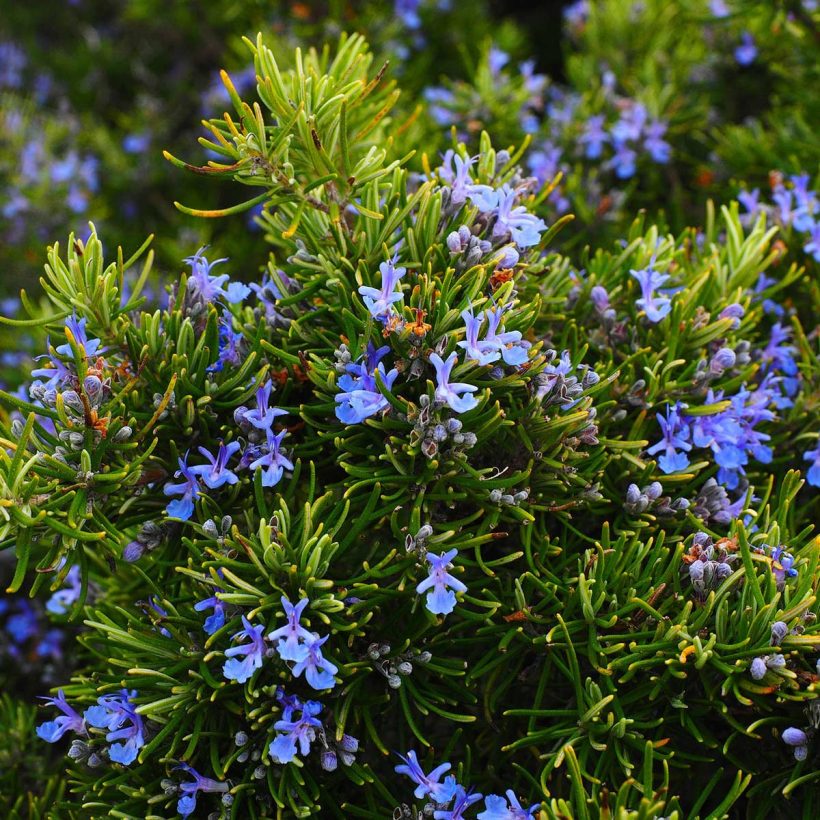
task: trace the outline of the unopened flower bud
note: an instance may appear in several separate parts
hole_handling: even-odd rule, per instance
[[[320,762],[322,769],[329,772],[337,770],[338,762],[336,752],[331,749],[322,750],[320,757]]]
[[[644,491],[645,495],[652,500],[659,498],[663,491],[663,488],[660,482],[655,481],[650,484]]]
[[[126,425],[119,429],[113,438],[113,441],[119,443],[126,441],[132,437],[133,431],[131,427]]]
[[[759,656],[753,659],[750,668],[750,673],[752,678],[757,681],[761,680],[766,675],[767,667],[765,660]]]
[[[133,563],[140,559],[146,549],[144,545],[137,541],[131,541],[124,547],[122,555],[123,560]]]
[[[782,621],[775,621],[771,627],[771,634],[770,643],[774,646],[779,646],[789,631],[787,624]]]

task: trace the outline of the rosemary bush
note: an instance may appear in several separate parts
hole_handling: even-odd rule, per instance
[[[818,813],[818,541],[812,532],[820,474],[816,260],[808,223],[820,206],[807,178],[780,178],[773,203],[706,205],[698,227],[672,233],[640,215],[620,241],[569,257],[555,247],[569,216],[546,223],[540,214],[559,181],[529,177],[523,147],[495,146],[486,132],[415,161],[406,144],[407,119],[390,116],[399,92],[359,35],[342,36],[335,47],[295,53],[288,69],[263,36],[251,43],[256,87],[243,94],[222,74],[233,111],[210,122],[204,147],[220,158],[202,165],[166,154],[173,167],[202,177],[200,205],[178,204],[190,216],[229,219],[261,206],[253,241],[270,250],[266,271],[249,283],[211,249],[194,249],[159,297],[142,293],[154,265],[150,239],[130,256],[105,249],[96,231],[49,247],[41,303],[24,296],[25,316],[3,320],[14,335],[31,335],[43,353],[23,390],[1,392],[0,542],[12,553],[1,650],[51,695],[41,709],[0,701],[2,801],[12,816],[158,818],[167,817],[576,818],[812,817]],[[235,205],[207,209],[210,177],[228,182]],[[65,647],[48,655],[37,622],[51,618]]]

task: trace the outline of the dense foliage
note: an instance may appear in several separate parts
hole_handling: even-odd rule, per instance
[[[291,48],[286,39],[333,33],[308,6],[294,7],[288,35],[258,34],[222,81],[198,149],[189,126],[135,130],[123,149],[143,165],[108,176],[123,155],[111,146],[116,122],[83,129],[81,117],[50,115],[30,98],[22,116],[24,52],[6,64],[2,138],[31,163],[1,165],[9,259],[23,260],[64,220],[51,195],[76,214],[112,215],[114,244],[102,224],[50,245],[39,288],[5,304],[0,401],[0,543],[6,595],[0,601],[0,804],[12,817],[340,817],[520,820],[527,818],[812,817],[818,815],[820,650],[817,592],[820,542],[814,531],[820,475],[820,310],[816,106],[788,77],[816,73],[816,11],[811,4],[603,2],[569,6],[564,24],[572,50],[559,81],[486,41],[465,45],[470,76],[438,82],[434,58],[465,33],[435,26],[466,14],[462,4],[400,2],[388,24],[374,3],[359,18],[385,53],[425,55],[399,72],[408,94],[360,34],[340,34],[322,48]],[[182,215],[162,236],[111,249],[148,219],[145,199],[167,188]],[[744,123],[727,101],[763,53],[770,90]],[[257,3],[210,11],[206,24],[236,34],[272,11]],[[159,13],[154,2],[131,4],[132,24],[150,26]],[[130,217],[113,217],[118,190],[135,196]],[[524,50],[523,37],[510,25],[498,37],[514,53]],[[167,136],[166,162],[142,151]]]

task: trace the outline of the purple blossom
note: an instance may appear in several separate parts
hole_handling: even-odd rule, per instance
[[[271,430],[267,430],[267,437],[266,450],[250,463],[250,468],[256,470],[264,468],[261,482],[263,487],[273,487],[280,481],[285,469],[294,470],[294,465],[280,450],[281,442],[287,434],[287,430],[283,430],[277,434],[273,434]]]
[[[477,387],[464,383],[450,383],[449,378],[457,359],[457,354],[453,351],[445,362],[437,353],[430,354],[430,360],[435,369],[437,384],[435,392],[435,399],[446,404],[457,413],[462,413],[470,410],[477,406],[478,400],[470,394],[477,391]]]
[[[39,382],[45,389],[56,388],[64,384],[70,383],[74,377],[72,371],[55,355],[50,353],[36,357],[37,361],[44,359],[48,359],[49,366],[41,367],[32,370],[31,375],[32,379],[44,379],[44,382]]]
[[[584,151],[586,158],[592,160],[600,158],[602,154],[604,145],[610,140],[603,126],[605,119],[604,115],[595,115],[590,117],[585,126],[584,131],[579,138],[579,143],[584,147]]]
[[[668,126],[663,121],[656,120],[649,124],[645,130],[643,146],[650,156],[653,161],[660,164],[665,164],[669,162],[671,150],[670,144],[663,138],[666,133]]]
[[[497,345],[486,341],[481,342],[477,339],[484,320],[484,313],[480,311],[477,315],[473,315],[472,307],[461,312],[461,317],[465,323],[466,331],[466,340],[456,343],[465,350],[465,357],[476,362],[481,367],[499,359],[501,355]]]
[[[367,286],[359,287],[358,292],[363,298],[364,302],[372,317],[384,323],[395,313],[394,303],[403,301],[403,294],[400,287],[396,292],[396,286],[407,271],[402,267],[395,267],[395,259],[380,263],[379,268],[382,280],[381,290]]]
[[[179,470],[175,473],[175,477],[184,477],[184,481],[176,484],[166,483],[164,487],[165,496],[174,495],[180,495],[183,497],[170,502],[165,509],[169,517],[185,520],[189,520],[194,511],[194,503],[201,495],[198,475],[187,464],[188,453],[184,458],[178,458]]]
[[[803,456],[803,460],[811,463],[806,473],[806,478],[809,484],[815,487],[820,487],[820,441],[813,450],[807,450]]]
[[[336,684],[334,677],[339,668],[322,656],[321,647],[329,638],[328,634],[320,639],[317,635],[311,635],[305,644],[305,652],[292,668],[293,677],[299,677],[304,671],[306,680],[312,688],[320,690],[333,688]]]
[[[654,257],[645,270],[630,270],[631,275],[639,282],[642,296],[636,300],[636,306],[645,312],[647,319],[653,323],[659,323],[671,310],[671,300],[667,296],[655,294],[655,290],[665,283],[670,277],[666,274],[662,274],[654,270]]]
[[[307,653],[307,648],[302,642],[312,641],[313,634],[299,624],[301,615],[310,602],[307,598],[302,598],[296,605],[292,604],[286,596],[281,596],[281,601],[287,621],[286,625],[275,630],[267,635],[269,641],[278,641],[276,650],[282,660],[291,661],[300,661],[304,659]]]
[[[756,217],[757,214],[762,210],[762,206],[759,201],[760,193],[759,189],[756,188],[751,191],[745,190],[740,191],[737,196],[737,200],[746,211],[748,216],[740,218],[742,223],[747,224]]]
[[[510,366],[519,366],[525,364],[528,360],[529,343],[524,341],[519,331],[498,331],[506,307],[495,307],[487,312],[488,326],[485,337],[485,343],[495,345],[501,353],[503,361]]]
[[[379,391],[376,383],[375,374],[377,370],[386,389],[390,390],[399,372],[395,368],[387,372],[380,360],[390,348],[386,346],[377,349],[369,342],[367,350],[359,363],[346,365],[347,372],[340,377],[338,384],[342,391],[335,396],[337,418],[345,424],[359,423],[381,411],[388,408],[389,402]]]
[[[628,179],[635,175],[636,169],[637,155],[636,151],[625,142],[618,140],[614,140],[613,144],[615,151],[608,164],[615,172],[617,179]]]
[[[561,168],[562,149],[548,141],[543,144],[541,149],[530,153],[527,160],[529,165],[530,173],[537,178],[540,183],[545,183],[553,180]]]
[[[508,54],[495,46],[492,46],[489,51],[488,56],[488,63],[490,72],[493,76],[497,76],[503,67],[508,63],[510,58]]]
[[[804,252],[812,256],[815,261],[820,262],[820,220],[812,225],[810,229],[810,239],[804,244],[803,248]]]
[[[659,414],[655,415],[662,429],[662,439],[647,450],[648,455],[654,455],[659,452],[664,451],[658,460],[659,468],[666,474],[673,473],[685,469],[689,464],[689,459],[686,453],[691,450],[692,446],[690,442],[690,429],[681,416],[681,405],[677,404],[673,406],[668,406],[666,416]]]
[[[137,695],[136,691],[123,689],[117,694],[98,697],[97,705],[91,707],[85,711],[84,717],[87,724],[96,728],[107,729],[106,740],[112,743],[109,749],[109,756],[112,761],[126,765],[133,763],[137,756],[139,749],[145,744],[143,718],[138,714],[132,701]]]
[[[471,806],[482,799],[482,794],[477,792],[467,791],[462,785],[456,785],[452,795],[449,799],[455,800],[451,808],[440,808],[435,810],[433,814],[434,820],[463,820],[465,811]]]
[[[233,316],[226,308],[219,322],[219,348],[216,361],[207,368],[208,372],[218,372],[223,370],[226,365],[237,367],[243,363],[241,348],[244,338],[241,332],[236,332],[233,327]]]
[[[540,241],[541,234],[547,227],[544,221],[528,211],[523,205],[515,205],[518,196],[517,191],[509,186],[505,185],[498,191],[498,197],[496,209],[496,221],[493,228],[493,237],[499,239],[510,235],[514,243],[521,248],[536,246]]]
[[[452,567],[452,561],[458,553],[457,549],[453,549],[438,556],[428,552],[425,558],[429,565],[429,576],[419,583],[416,588],[416,593],[420,595],[429,590],[426,600],[426,607],[431,613],[436,614],[446,615],[452,612],[456,603],[455,592],[466,592],[468,587],[449,573],[448,569]]]
[[[77,319],[76,313],[66,320],[65,327],[70,333],[77,346],[82,349],[86,357],[90,358],[100,351],[101,343],[99,339],[88,337],[85,329],[87,322],[86,318]],[[63,356],[73,358],[74,353],[70,344],[66,343],[57,347],[56,352]]]
[[[229,275],[212,276],[210,272],[215,265],[228,261],[226,257],[210,262],[202,255],[207,246],[202,246],[193,256],[183,259],[192,268],[187,287],[190,293],[196,298],[201,298],[204,302],[212,303],[221,298],[232,304],[242,302],[250,292],[250,287],[239,282],[228,283]]]
[[[736,48],[734,54],[737,63],[742,66],[747,66],[754,62],[758,54],[758,50],[754,38],[750,32],[747,31],[742,33],[741,42]]]
[[[194,606],[194,610],[198,612],[204,611],[211,608],[214,612],[206,619],[203,625],[204,632],[209,635],[213,634],[224,626],[226,618],[226,606],[224,602],[215,595],[197,602]]]
[[[223,664],[223,673],[226,679],[233,680],[239,683],[245,683],[257,669],[261,668],[265,652],[265,643],[262,634],[264,627],[260,625],[254,626],[243,614],[242,618],[243,628],[233,636],[232,640],[241,639],[247,637],[250,641],[225,650],[225,656],[230,659]],[[238,660],[236,656],[244,656],[242,660]]]
[[[476,820],[534,820],[535,814],[539,807],[540,803],[535,803],[527,809],[522,807],[514,791],[510,789],[506,791],[506,798],[496,795],[486,795],[485,800],[485,810],[477,816]]]
[[[437,802],[446,794],[446,787],[439,781],[443,774],[451,769],[450,763],[444,763],[435,768],[427,776],[423,771],[418,761],[415,751],[411,750],[405,755],[398,755],[404,763],[395,766],[395,772],[408,776],[417,785],[414,794],[417,799],[421,799],[428,795]]]
[[[46,609],[53,614],[60,615],[65,615],[80,597],[82,586],[79,565],[73,565],[67,574],[62,588],[52,594],[46,604]]]
[[[210,464],[193,466],[189,468],[190,473],[199,476],[209,489],[218,489],[226,483],[232,485],[237,483],[239,479],[227,466],[228,461],[240,448],[239,442],[232,442],[225,446],[224,442],[220,442],[217,454],[213,455],[204,447],[197,448],[199,452]]]
[[[282,720],[277,721],[274,725],[277,735],[269,747],[269,753],[274,763],[285,764],[293,760],[297,753],[297,747],[302,756],[306,756],[310,750],[310,744],[315,740],[317,728],[321,728],[322,724],[316,717],[322,710],[322,704],[315,701],[307,701],[284,712]],[[293,720],[293,714],[297,709],[301,710],[301,717],[297,720]]]
[[[260,386],[256,392],[256,409],[244,410],[242,414],[242,419],[258,429],[271,431],[273,422],[276,418],[287,414],[287,412],[269,405],[271,393],[273,389],[273,382],[268,380],[265,384]]]
[[[194,778],[194,782],[181,783],[179,788],[183,795],[178,801],[177,810],[183,818],[187,817],[195,811],[198,792],[215,793],[227,793],[229,789],[228,783],[214,780],[201,775],[187,763],[181,763],[177,768]]]
[[[798,571],[793,567],[794,561],[794,557],[781,546],[770,549],[771,566],[772,572],[775,577],[778,587],[782,587],[787,577],[797,577]]]
[[[452,149],[447,149],[442,158],[442,164],[436,171],[441,180],[447,183],[450,189],[450,201],[454,206],[463,204],[476,187],[471,175],[471,168],[474,161],[472,157],[463,157]]]
[[[66,732],[71,731],[80,734],[86,734],[83,717],[67,703],[62,689],[59,689],[56,698],[48,697],[41,698],[49,705],[54,706],[63,713],[53,720],[44,723],[36,727],[36,733],[39,738],[49,743],[53,743],[61,739]]]

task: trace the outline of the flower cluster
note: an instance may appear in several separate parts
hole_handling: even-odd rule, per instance
[[[92,747],[82,741],[75,741],[77,752],[74,757],[84,756],[91,766],[100,765],[91,759],[99,760],[99,754],[104,754],[113,762],[128,766],[136,760],[139,751],[145,744],[145,727],[143,719],[136,709],[134,701],[138,694],[136,690],[121,689],[117,694],[99,696],[96,704],[86,709],[82,716],[68,704],[61,689],[56,698],[45,698],[47,703],[58,708],[62,715],[37,727],[37,736],[50,743],[59,741],[68,730],[94,741],[97,734],[90,729],[102,730],[107,746],[96,744]]]
[[[425,816],[432,814],[438,820],[461,820],[467,808],[484,799],[484,810],[477,815],[477,820],[535,820],[535,813],[541,805],[537,803],[527,808],[523,807],[513,790],[507,790],[506,797],[492,794],[485,797],[480,793],[459,784],[453,775],[447,775],[442,782],[441,778],[451,769],[451,764],[444,763],[425,773],[414,750],[410,750],[404,755],[399,755],[403,763],[395,766],[395,771],[410,778],[415,785],[414,795],[418,800],[427,799],[423,812]]]

